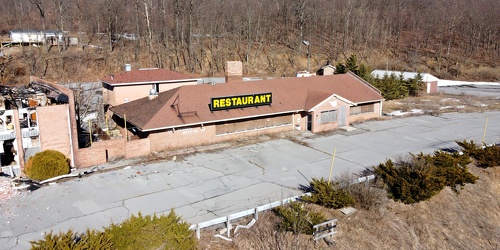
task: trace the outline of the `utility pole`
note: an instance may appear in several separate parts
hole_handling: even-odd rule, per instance
[[[304,41],[306,40],[302,41],[303,44],[307,46],[307,55],[308,59],[307,64],[307,72],[310,73],[310,42],[308,41]]]

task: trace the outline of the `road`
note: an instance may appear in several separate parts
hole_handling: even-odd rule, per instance
[[[356,173],[391,158],[407,155],[408,151],[430,153],[437,149],[456,148],[455,140],[473,140],[479,143],[483,136],[485,122],[488,117],[485,143],[495,143],[500,141],[500,111],[484,113],[460,113],[444,114],[438,117],[420,116],[362,123],[355,126],[357,130],[348,132],[337,132],[327,135],[300,134],[295,140],[279,139],[213,152],[198,153],[177,161],[166,161],[147,164],[123,161],[109,164],[103,167],[121,167],[117,170],[93,174],[86,177],[43,187],[33,192],[26,192],[0,204],[0,249],[28,249],[30,240],[41,239],[44,232],[74,230],[82,233],[86,228],[100,229],[112,222],[118,223],[135,213],[156,214],[168,213],[172,208],[187,221],[194,224],[223,216],[300,194],[297,186],[308,184],[306,179],[328,177],[332,152],[336,148],[336,155],[333,176],[339,176],[346,173]]]
[[[500,95],[500,84],[496,84],[486,85],[477,84],[452,86],[440,86],[438,89],[439,92],[458,95],[462,94],[471,95],[482,97],[491,97],[498,99]]]

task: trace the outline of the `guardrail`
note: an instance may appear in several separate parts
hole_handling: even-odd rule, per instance
[[[199,240],[201,237],[201,229],[224,223],[226,224],[226,232],[228,237],[230,237],[232,228],[231,221],[237,219],[251,215],[253,215],[255,220],[258,220],[258,214],[263,211],[287,204],[291,202],[299,200],[303,196],[309,196],[312,194],[309,192],[299,195],[274,202],[254,208],[231,214],[227,216],[221,217],[207,221],[195,224],[190,226],[189,230],[196,230],[196,235]],[[375,175],[368,175],[370,176],[361,177],[357,179],[350,182],[349,185],[360,183],[375,179]]]
[[[336,232],[335,229],[337,225],[337,219],[333,219],[313,226],[314,232],[313,234],[314,238],[313,239],[315,242],[321,239],[322,239],[333,236]]]
[[[204,228],[224,223],[226,223],[227,236],[230,237],[230,233],[232,228],[231,220],[237,219],[251,215],[253,215],[255,220],[258,220],[258,213],[267,210],[295,201],[306,195],[310,196],[312,193],[306,193],[304,194],[288,198],[278,201],[247,210],[232,214],[224,217],[220,217],[209,221],[203,222],[190,226],[189,230],[196,230],[196,235],[199,240],[201,236],[200,230]]]

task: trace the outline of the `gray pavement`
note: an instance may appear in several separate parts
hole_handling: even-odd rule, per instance
[[[497,98],[497,100],[500,96],[500,85],[484,85],[473,84],[469,85],[465,85],[443,86],[439,86],[438,88],[438,92],[440,92],[450,94],[460,95],[462,94],[478,96],[483,97],[490,97]]]
[[[500,142],[500,111],[484,113],[460,113],[444,114],[438,117],[420,116],[362,123],[355,125],[356,130],[349,132],[334,132],[328,135],[299,134],[294,140],[278,139],[240,147],[194,154],[179,161],[164,161],[146,164],[138,160],[120,161],[98,166],[102,168],[117,168],[112,171],[103,172],[43,187],[33,192],[25,192],[0,204],[0,249],[28,249],[30,240],[41,239],[44,232],[74,230],[82,233],[86,228],[100,229],[113,222],[118,223],[135,213],[158,214],[168,213],[172,208],[187,221],[194,224],[234,213],[300,194],[299,185],[307,185],[306,179],[328,177],[332,152],[336,148],[336,155],[333,176],[339,176],[346,173],[356,173],[391,158],[419,152],[429,153],[442,148],[457,148],[455,140],[470,140],[481,141],[486,117],[488,117],[488,126],[486,132],[486,143]]]

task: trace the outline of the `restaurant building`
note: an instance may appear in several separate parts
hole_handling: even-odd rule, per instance
[[[284,78],[247,82],[235,80],[226,83],[214,84],[182,85],[176,88],[115,106],[110,108],[114,120],[128,141],[145,140],[150,152],[209,144],[238,139],[251,136],[297,130],[315,133],[333,130],[352,123],[380,117],[382,108],[383,98],[379,90],[352,73],[296,78]]]

